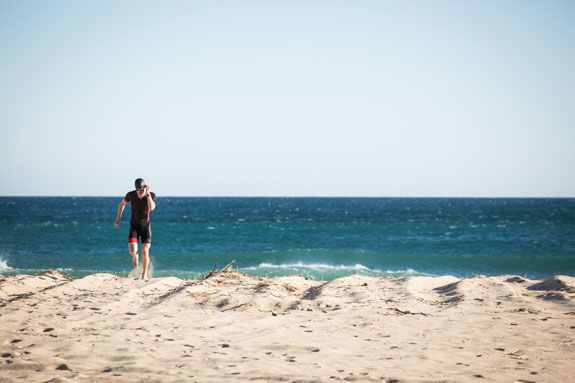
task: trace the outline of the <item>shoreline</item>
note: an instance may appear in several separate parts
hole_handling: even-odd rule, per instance
[[[575,276],[568,273],[563,274],[553,273],[542,273],[538,274],[533,272],[519,273],[494,272],[488,273],[459,273],[455,272],[439,273],[424,272],[409,268],[383,271],[376,269],[371,269],[361,264],[353,265],[307,264],[301,263],[281,264],[277,265],[264,263],[257,267],[240,267],[234,266],[234,271],[254,278],[278,278],[301,277],[312,281],[323,282],[354,276],[391,279],[417,277],[440,278],[446,276],[451,276],[458,279],[466,279],[478,276],[490,277],[518,276],[527,280],[545,280],[560,276],[575,278]],[[54,272],[74,280],[98,274],[109,274],[123,278],[132,278],[136,276],[134,269],[128,270],[76,270],[67,268],[21,269],[8,267],[0,270],[0,277],[37,276],[47,272]],[[155,270],[155,262],[151,262],[152,274],[151,279],[166,278],[174,277],[183,280],[195,281],[200,280],[216,268],[198,271],[190,270]],[[268,269],[265,271],[257,271],[261,269]],[[141,264],[137,270],[141,270]]]
[[[381,271],[369,269],[361,265],[351,266],[339,266],[325,265],[324,270],[315,270],[307,265],[290,264],[286,265],[272,265],[268,266],[264,265],[259,267],[271,269],[266,271],[257,271],[258,267],[235,267],[235,271],[254,278],[271,278],[300,277],[314,281],[329,281],[355,275],[378,278],[401,278],[414,276],[437,277],[440,275],[419,272],[414,269]],[[134,269],[117,271],[103,270],[76,270],[61,268],[35,269],[19,269],[8,268],[0,270],[0,277],[31,276],[36,276],[50,270],[71,279],[79,279],[98,274],[110,274],[118,277],[131,278],[136,276]],[[184,280],[200,280],[216,268],[199,271],[159,270],[153,270],[152,279],[175,277]],[[282,269],[293,269],[290,271],[282,271]],[[141,264],[137,270],[141,273]],[[460,279],[466,276],[455,276]],[[338,268],[349,270],[339,271]],[[274,269],[279,270],[274,273]],[[366,270],[358,270],[362,268]]]
[[[58,272],[48,271],[41,274],[0,277],[0,313],[3,324],[0,334],[0,378],[3,382],[92,381],[133,382],[150,379],[163,382],[190,381],[396,381],[400,382],[441,381],[568,381],[575,373],[575,277],[557,276],[543,280],[531,280],[516,276],[475,276],[470,278],[413,276],[400,278],[353,275],[328,281],[319,281],[297,276],[281,277],[256,277],[236,272],[222,273],[204,280],[186,280],[173,277],[152,278],[146,282],[102,272],[73,280]]]

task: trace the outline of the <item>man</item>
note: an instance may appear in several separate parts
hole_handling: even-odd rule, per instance
[[[156,208],[155,199],[155,193],[151,192],[150,187],[146,185],[142,177],[135,180],[135,190],[127,193],[118,206],[115,224],[115,228],[119,229],[121,217],[126,204],[131,203],[131,218],[128,238],[129,252],[133,259],[134,268],[138,266],[138,238],[141,238],[142,246],[142,279],[146,280],[149,261],[149,252],[151,245],[151,239],[152,235],[150,221],[150,213]]]

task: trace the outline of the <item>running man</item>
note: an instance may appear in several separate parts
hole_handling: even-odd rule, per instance
[[[118,206],[115,224],[115,229],[119,229],[122,214],[125,207],[128,203],[131,203],[131,217],[128,238],[129,252],[133,259],[133,264],[135,268],[138,266],[138,238],[141,238],[142,246],[142,279],[146,280],[149,261],[149,252],[151,245],[151,240],[152,234],[150,220],[150,213],[156,208],[155,199],[155,193],[151,192],[150,187],[146,185],[142,177],[135,180],[135,190],[127,193]]]

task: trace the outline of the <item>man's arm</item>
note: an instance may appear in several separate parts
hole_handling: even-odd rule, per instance
[[[151,211],[155,210],[156,206],[155,202],[152,197],[151,193],[152,193],[148,185],[147,188],[147,200],[148,206],[150,210]]]
[[[126,204],[128,203],[125,198],[119,203],[117,211],[117,215],[115,223],[115,229],[118,229],[120,225],[121,217]]]

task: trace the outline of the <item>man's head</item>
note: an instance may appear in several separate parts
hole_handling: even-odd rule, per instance
[[[135,180],[135,189],[138,190],[143,190],[146,186],[145,181],[141,178],[139,178]]]

